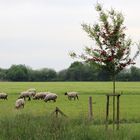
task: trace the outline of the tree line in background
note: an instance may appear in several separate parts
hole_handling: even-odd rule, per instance
[[[80,62],[76,61],[77,62],[73,62],[69,67],[69,68],[57,72],[53,69],[45,68],[37,70],[33,70],[33,69],[27,66],[23,65],[13,65],[8,69],[6,69],[0,68],[0,80],[3,81],[110,81],[111,79],[111,77],[109,73],[103,69],[99,68],[96,64],[92,64]],[[119,81],[140,81],[140,68],[133,66],[131,68],[125,69],[117,75],[116,80]]]

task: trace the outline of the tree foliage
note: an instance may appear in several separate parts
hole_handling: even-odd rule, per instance
[[[28,79],[28,71],[25,65],[12,65],[8,71],[7,72],[7,79],[13,81],[27,81]]]
[[[99,68],[96,64],[92,63],[90,64],[88,63],[75,61],[66,69],[56,72],[55,70],[47,68],[40,69],[38,70],[34,70],[30,67],[23,65],[13,65],[8,69],[4,69],[0,68],[0,81],[111,81],[111,78],[109,72],[105,71],[103,68]],[[128,69],[125,69],[120,72],[116,77],[116,80],[119,81],[140,81],[140,68],[138,68],[133,66]]]
[[[119,12],[115,11],[114,9],[108,10],[105,11],[100,4],[97,3],[96,7],[96,11],[97,11],[99,15],[99,22],[92,25],[84,24],[82,24],[83,29],[93,41],[94,41],[95,45],[94,47],[86,47],[84,53],[80,55],[78,55],[74,52],[73,52],[69,54],[73,57],[79,57],[83,59],[87,62],[91,62],[95,63],[101,67],[103,69],[104,69],[109,72],[113,79],[114,82],[115,80],[115,76],[121,71],[129,65],[134,64],[135,64],[135,59],[139,54],[139,49],[135,54],[133,58],[130,58],[130,56],[131,48],[134,44],[131,39],[126,36],[125,31],[126,27],[123,25],[124,19],[123,15]],[[140,44],[136,44],[138,47],[140,50]]]
[[[131,39],[126,37],[125,31],[126,27],[123,25],[124,19],[123,15],[119,12],[118,12],[113,9],[112,9],[108,11],[103,9],[101,5],[97,3],[96,8],[97,13],[98,11],[99,17],[99,22],[95,24],[92,25],[82,24],[82,26],[85,32],[87,32],[88,36],[97,44],[94,48],[86,47],[84,53],[79,57],[81,58],[88,62],[92,62],[97,64],[98,65],[102,68],[109,72],[112,77],[113,85],[113,92],[111,92],[115,95],[116,93],[115,88],[116,90],[115,85],[116,75],[121,71],[127,66],[133,64],[135,64],[135,59],[139,54],[140,50],[137,51],[133,58],[130,58],[130,48],[133,44]],[[114,129],[115,119],[115,96],[113,96],[113,127]],[[77,55],[73,52],[70,56],[74,57]],[[139,50],[140,48],[140,44],[138,44]]]

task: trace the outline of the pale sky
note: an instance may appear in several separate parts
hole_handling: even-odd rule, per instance
[[[94,7],[97,2],[97,0],[0,0],[0,68],[9,68],[13,64],[24,64],[33,68],[33,69],[37,69],[46,67],[55,69],[57,71],[68,68],[71,63],[75,61],[68,54],[72,49],[76,52],[82,52],[85,46],[92,46],[93,42],[88,38],[86,33],[82,30],[81,25],[83,22],[86,23],[93,24],[98,21],[97,14]],[[127,35],[137,42],[140,41],[140,0],[98,0],[98,2],[103,4],[105,9],[115,8],[117,10],[122,12],[125,18],[125,24],[127,28]],[[140,67],[140,55],[136,62],[136,66]],[[134,49],[136,48],[132,48],[132,53]]]

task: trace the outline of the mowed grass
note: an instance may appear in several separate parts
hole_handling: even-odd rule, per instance
[[[113,131],[111,123],[110,123],[109,129],[105,131],[105,123],[106,101],[106,93],[112,93],[112,82],[0,82],[0,92],[4,92],[8,93],[8,100],[0,100],[0,140],[26,140],[24,139],[36,140],[86,140],[140,140],[140,134],[139,132],[140,128],[140,111],[139,113],[140,105],[140,82],[116,82],[116,93],[123,93],[120,98],[120,118],[121,122],[119,131]],[[26,90],[30,88],[36,88],[37,92],[44,91],[48,91],[53,92],[58,94],[58,98],[56,102],[45,102],[41,100],[36,100],[26,101],[25,108],[17,110],[14,108],[16,100],[21,92]],[[67,91],[75,91],[79,92],[79,100],[73,101],[69,101],[65,95],[63,94]],[[89,96],[92,96],[93,102],[93,110],[94,120],[89,121],[88,116],[88,100]],[[69,117],[65,118],[60,116],[57,118],[53,117],[52,113],[57,106]],[[112,100],[110,103],[110,114],[109,118],[111,122],[112,118]]]
[[[59,107],[66,115],[72,118],[73,117],[81,115],[87,117],[88,115],[88,100],[89,96],[92,96],[93,100],[93,111],[95,119],[95,120],[99,120],[104,121],[105,119],[106,98],[105,94],[110,93],[112,93],[112,82],[0,82],[0,92],[4,92],[8,93],[8,101],[2,100],[0,100],[0,104],[1,108],[0,113],[0,118],[2,117],[9,116],[13,116],[17,114],[22,114],[27,113],[32,114],[35,116],[41,116],[45,114],[51,114],[55,108],[55,107]],[[123,92],[122,96],[120,98],[120,117],[123,122],[127,121],[131,122],[135,121],[136,122],[140,122],[140,114],[139,110],[140,106],[140,82],[116,82],[116,92],[119,93]],[[26,101],[25,109],[17,110],[14,108],[15,102],[21,92],[26,90],[30,88],[36,88],[38,92],[43,91],[49,91],[58,94],[58,98],[56,102],[55,103],[51,102],[46,103],[41,100],[37,101],[39,100]],[[64,93],[67,91],[75,91],[79,92],[79,101],[69,101],[65,95],[64,97]],[[112,112],[112,100],[110,103],[110,115]]]
[[[0,91],[3,91],[13,95],[13,94],[17,94],[20,92],[29,88],[36,88],[38,92],[39,91],[43,91],[41,90],[56,92],[54,93],[62,94],[67,91],[79,91],[81,95],[82,94],[86,95],[88,94],[93,95],[97,94],[97,95],[101,94],[105,94],[113,92],[112,91],[112,82],[0,82]],[[140,95],[140,82],[116,82],[116,90],[119,94],[119,92],[123,92],[125,94],[132,94],[130,95],[136,94]]]

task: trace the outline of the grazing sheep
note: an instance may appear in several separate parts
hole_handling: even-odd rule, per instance
[[[30,94],[33,98],[34,97],[36,93],[36,89],[32,88],[27,90]]]
[[[5,93],[0,93],[0,99],[4,99],[5,100],[6,99],[7,100],[8,95]]]
[[[36,92],[32,91],[26,91],[29,93],[30,97],[34,97],[36,94]]]
[[[40,92],[36,93],[36,94],[33,98],[34,100],[38,100],[41,99],[41,100],[45,98],[45,96],[49,93],[47,92]]]
[[[24,98],[22,99],[17,99],[15,104],[15,108],[18,109],[22,107],[23,108],[24,108],[25,102]]]
[[[49,93],[45,96],[44,101],[46,102],[52,100],[55,102],[56,102],[57,96],[55,93]]]
[[[78,93],[76,92],[66,92],[65,95],[67,95],[69,100],[71,100],[73,97],[75,101],[76,97],[78,101],[79,100],[78,95]]]
[[[27,97],[29,102],[31,99],[31,92],[27,91],[23,91],[25,92],[21,92],[19,98],[24,98],[26,100]]]

